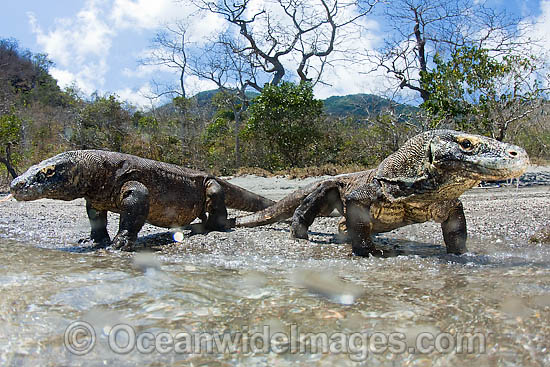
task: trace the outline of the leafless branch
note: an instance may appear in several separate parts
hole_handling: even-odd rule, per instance
[[[256,66],[265,73],[271,75],[271,84],[277,85],[289,71],[294,71],[301,81],[322,82],[322,74],[328,62],[328,58],[335,50],[340,31],[346,29],[371,12],[377,1],[325,0],[306,1],[284,0],[274,0],[266,2],[266,8],[251,12],[251,0],[218,2],[203,0],[189,0],[200,9],[222,16],[229,24],[233,25],[245,42],[238,52],[250,55]],[[298,60],[298,65],[293,67],[288,60]],[[319,65],[312,67],[314,63]]]

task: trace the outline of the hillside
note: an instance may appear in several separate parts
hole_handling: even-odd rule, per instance
[[[410,105],[400,104],[385,98],[370,94],[351,94],[353,95],[339,96],[333,96],[324,100],[325,112],[330,115],[337,117],[343,117],[352,116],[357,118],[364,119],[381,114],[386,111],[391,110],[396,114],[410,114],[416,112],[418,108]]]
[[[382,97],[370,94],[353,94],[342,96],[333,96],[323,100],[325,112],[333,117],[340,118],[351,117],[358,120],[364,120],[380,114],[386,111],[392,110],[396,114],[410,115],[418,111],[418,108],[410,105],[401,104]],[[201,92],[194,96],[197,106],[202,112],[211,117],[215,113],[215,109],[211,103],[212,99],[218,90],[210,90]],[[162,113],[169,114],[175,112],[175,108],[173,103],[167,103],[157,109],[157,113]],[[249,96],[253,97],[258,95],[258,93],[251,92]]]

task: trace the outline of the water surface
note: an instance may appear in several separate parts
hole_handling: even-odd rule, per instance
[[[411,245],[413,254],[384,258],[327,258],[295,259],[283,256],[253,256],[206,254],[163,255],[142,253],[132,254],[100,251],[81,253],[46,248],[0,238],[0,365],[85,365],[158,366],[170,363],[177,365],[294,365],[299,362],[309,365],[356,365],[359,360],[365,365],[448,366],[550,365],[550,247],[508,242],[505,238],[483,243],[470,240],[471,253],[461,256],[444,255],[441,247],[394,241],[404,254]],[[221,339],[225,336],[240,341],[223,352],[208,337]],[[84,327],[92,327],[96,339],[91,340]],[[187,338],[194,337],[200,342],[190,347]],[[464,342],[464,349],[457,346],[457,340]],[[256,340],[252,346],[246,338]]]

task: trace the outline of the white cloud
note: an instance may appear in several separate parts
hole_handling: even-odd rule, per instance
[[[521,29],[527,30],[522,36],[521,41],[528,42],[534,41],[534,43],[530,45],[530,49],[528,52],[535,56],[546,64],[538,67],[537,71],[538,77],[546,88],[550,87],[550,78],[547,77],[550,75],[550,40],[549,36],[550,22],[550,0],[541,0],[539,6],[540,14],[529,18],[525,18],[520,25]]]
[[[132,78],[141,78],[150,76],[157,70],[155,67],[148,65],[138,65],[137,68],[133,69],[126,67],[122,69],[122,74],[127,77]]]
[[[58,85],[62,88],[75,85],[84,93],[88,95],[100,89],[99,86],[105,85],[105,75],[108,68],[106,63],[103,59],[96,62],[90,62],[81,65],[76,72],[66,69],[54,67],[50,69],[51,75],[58,81]]]
[[[58,85],[63,88],[70,86],[76,82],[76,77],[72,72],[54,67],[49,70],[52,76],[58,81]]]
[[[139,29],[150,30],[155,30],[170,24],[172,28],[176,24],[183,22],[181,25],[187,29],[187,41],[200,43],[209,38],[215,33],[224,29],[225,25],[221,16],[210,12],[202,12],[190,3],[184,3],[173,0],[115,0],[109,17],[117,29],[128,29],[135,30]]]
[[[185,6],[173,0],[115,0],[110,16],[117,28],[133,28],[154,29],[166,22],[171,22],[189,16],[193,9]]]
[[[537,20],[535,27],[534,34],[535,32],[535,38],[540,39],[542,43],[546,58],[547,65],[550,64],[550,39],[549,35],[550,23],[550,0],[545,0],[540,3],[541,10],[541,14]],[[550,89],[550,78],[544,78],[545,87]],[[546,71],[550,76],[550,71],[547,67]]]
[[[202,43],[211,40],[217,34],[221,32],[227,28],[227,23],[223,20],[221,16],[211,13],[204,13],[199,16],[190,18],[189,27],[188,37],[190,42]]]
[[[198,93],[202,91],[216,89],[217,85],[213,82],[208,80],[200,79],[195,76],[190,76],[185,79],[184,84],[186,91],[187,95],[193,95]]]
[[[151,103],[156,106],[167,102],[162,98],[155,98],[157,92],[155,87],[148,82],[147,82],[137,89],[127,88],[119,89],[114,93],[119,96],[121,100],[129,102],[132,105],[141,108],[146,109],[151,107]],[[207,90],[215,89],[216,85],[210,81],[203,80],[193,76],[191,76],[185,79],[185,85],[186,91],[189,95],[193,95],[202,91]]]
[[[45,52],[64,66],[74,63],[75,57],[78,62],[84,62],[88,57],[93,56],[99,57],[108,53],[111,46],[111,40],[114,35],[114,31],[105,22],[101,20],[102,10],[96,5],[96,1],[92,0],[88,0],[84,8],[78,13],[74,19],[68,18],[56,19],[54,30],[44,31],[37,22],[36,14],[28,13],[29,21],[37,38],[37,43],[43,47]]]
[[[385,91],[380,88],[384,86],[385,76],[378,73],[365,73],[370,70],[366,67],[361,68],[357,67],[341,67],[326,70],[324,81],[329,85],[318,84],[315,88],[315,97],[322,99],[337,95],[343,95],[361,93],[381,93]]]
[[[146,30],[150,38],[162,26],[187,17],[196,10],[172,0],[85,0],[82,9],[72,17],[57,18],[49,29],[44,29],[39,23],[38,16],[32,12],[27,14],[32,31],[42,49],[57,66],[51,70],[53,75],[63,87],[76,83],[81,90],[86,93],[105,89],[106,76],[110,69],[119,70],[119,75],[131,78],[141,79],[150,77],[156,73],[170,71],[165,67],[140,65],[134,68],[130,66],[118,65],[115,58],[120,59],[118,55],[112,54],[113,49],[116,48],[117,36],[133,34],[138,38],[143,36],[135,31]],[[224,22],[216,15],[207,13],[199,17],[190,17],[186,26],[188,41],[199,43],[211,37],[213,32],[220,31]],[[143,52],[139,56],[136,52],[136,60],[148,54]],[[130,89],[122,89],[125,95],[130,95]]]
[[[121,71],[124,76],[131,78],[142,78],[154,76],[160,73],[174,73],[174,69],[164,64],[160,63],[157,64],[153,61],[160,57],[168,59],[172,56],[170,52],[161,48],[157,48],[149,47],[133,54],[133,56],[139,64],[133,68],[125,67]],[[143,60],[143,63],[139,60]],[[150,62],[147,60],[153,60]]]
[[[533,35],[543,43],[545,50],[550,51],[550,39],[549,35],[550,23],[550,0],[544,0],[540,2],[540,7],[541,13],[539,17],[535,19],[535,23],[533,29]]]
[[[64,18],[56,19],[52,29],[45,30],[39,25],[35,14],[27,13],[33,32],[37,37],[37,42],[57,65],[52,71],[52,75],[58,80],[61,86],[65,87],[74,83],[85,93],[90,93],[102,87],[105,81],[105,76],[108,70],[107,58],[112,45],[112,39],[116,33],[106,22],[102,20],[103,14],[102,3],[97,0],[88,0],[82,9],[72,18]]]
[[[148,82],[138,89],[134,89],[128,88],[120,89],[114,93],[119,96],[121,100],[126,101],[132,105],[138,107],[143,108],[147,108],[151,107],[152,100],[148,97],[155,95],[153,94],[151,85]]]

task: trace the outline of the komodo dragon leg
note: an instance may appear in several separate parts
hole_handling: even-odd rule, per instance
[[[225,195],[222,186],[214,179],[210,179],[206,184],[206,201],[205,210],[208,214],[206,221],[204,224],[207,231],[223,231],[231,227],[231,223],[227,218],[228,215],[225,203]]]
[[[91,203],[86,199],[86,209],[89,220],[91,226],[91,230],[90,239],[94,242],[96,246],[101,247],[106,247],[110,242],[110,238],[107,229],[107,210],[97,210],[93,208]]]
[[[370,212],[371,203],[376,201],[381,195],[380,189],[380,185],[376,183],[369,183],[358,188],[345,197],[345,216],[349,239],[351,240],[353,254],[359,256],[366,256],[373,255],[377,256],[382,255],[382,251],[376,249],[371,237],[372,229],[372,216]]]
[[[119,231],[113,240],[112,247],[116,249],[130,250],[137,238],[137,234],[143,226],[147,218],[149,210],[149,191],[142,183],[135,181],[127,181],[122,187],[119,196],[120,219],[119,226]]]
[[[457,205],[451,208],[447,219],[440,224],[443,232],[444,241],[446,245],[447,253],[460,254],[467,252],[466,242],[467,236],[466,220],[464,215],[463,206],[461,202],[457,199]]]
[[[314,191],[309,194],[295,210],[292,218],[291,231],[291,236],[294,238],[308,239],[308,230],[315,218],[321,214],[330,214],[335,208],[341,213],[343,213],[343,207],[337,183],[333,181],[327,181],[320,184]]]

